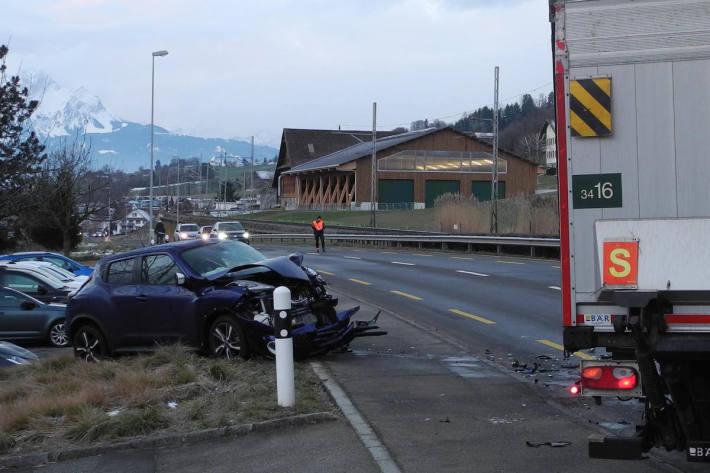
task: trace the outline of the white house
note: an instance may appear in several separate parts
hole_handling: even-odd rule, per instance
[[[126,229],[129,231],[135,230],[141,228],[149,223],[150,218],[149,214],[145,211],[138,209],[133,209],[126,217]]]

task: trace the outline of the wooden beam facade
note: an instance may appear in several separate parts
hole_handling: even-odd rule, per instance
[[[345,173],[340,172],[324,173],[300,175],[298,178],[299,206],[330,205],[349,205],[354,201],[355,191],[355,176],[354,172]]]

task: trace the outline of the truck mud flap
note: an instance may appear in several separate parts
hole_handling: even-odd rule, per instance
[[[594,435],[589,437],[588,442],[588,454],[590,458],[640,460],[644,458],[642,455],[643,451],[643,440],[639,438],[606,437]]]

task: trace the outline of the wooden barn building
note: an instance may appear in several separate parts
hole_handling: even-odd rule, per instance
[[[492,148],[490,144],[450,128],[432,128],[402,133],[385,132],[375,140],[377,161],[375,202],[378,209],[432,207],[436,198],[445,193],[459,193],[466,196],[474,195],[480,200],[490,200],[493,165]],[[316,132],[307,138],[306,130],[299,130],[298,137],[313,140],[304,147],[304,142],[293,143],[288,139],[290,130],[284,130],[274,183],[278,190],[281,206],[286,209],[304,208],[343,209],[370,209],[372,134],[367,132],[352,132],[312,130]],[[534,193],[536,186],[536,164],[499,149],[498,157],[499,197],[503,198],[521,194]],[[288,148],[307,149],[311,159],[304,153],[291,153]],[[318,136],[326,137],[322,143],[317,141]]]

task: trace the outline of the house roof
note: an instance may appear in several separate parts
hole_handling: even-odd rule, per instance
[[[285,171],[284,174],[313,170],[333,168],[369,155],[372,153],[372,140],[361,142],[319,158],[315,159],[293,167],[289,171]],[[430,134],[439,130],[435,128],[428,128],[426,129],[402,133],[377,139],[375,148],[377,152]]]
[[[333,130],[284,128],[283,130],[277,165],[272,184],[276,187],[276,181],[281,173],[293,167],[349,147],[362,142],[371,141],[372,131],[356,130]],[[396,131],[377,131],[378,139],[400,133]]]

